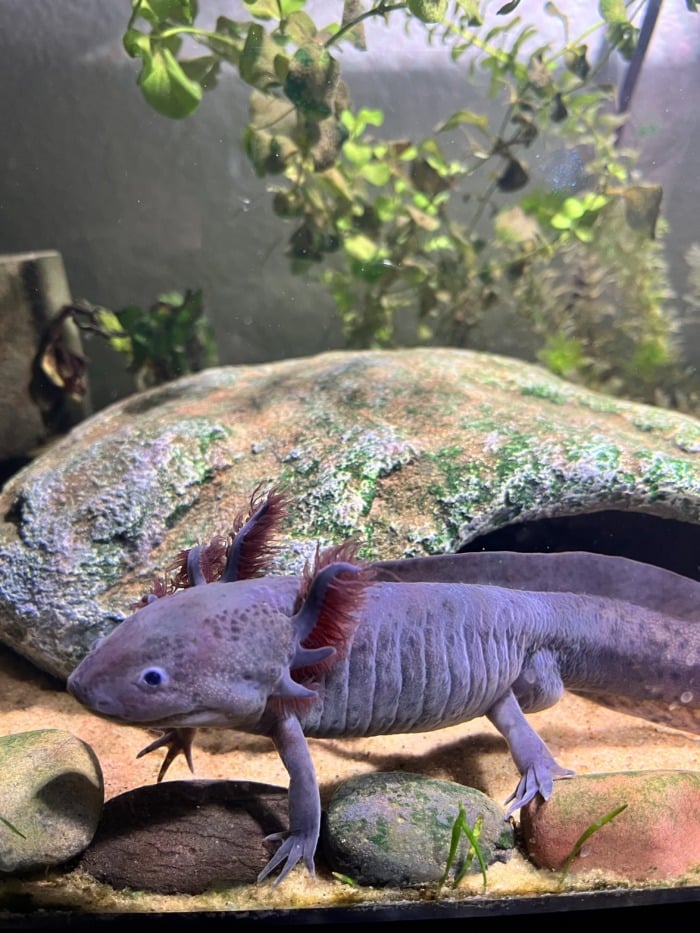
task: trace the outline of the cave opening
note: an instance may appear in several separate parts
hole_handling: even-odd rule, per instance
[[[460,548],[463,552],[508,550],[526,552],[557,552],[577,550],[625,557],[668,569],[700,581],[700,525],[641,512],[610,509],[581,514],[514,523],[482,535]]]

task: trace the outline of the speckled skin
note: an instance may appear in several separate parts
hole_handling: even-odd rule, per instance
[[[354,623],[341,650],[301,647],[320,627],[330,586],[337,594],[358,569],[339,561],[318,572],[300,608],[296,606],[300,582],[298,577],[269,577],[192,587],[142,607],[92,650],[69,678],[68,689],[83,703],[100,714],[126,722],[178,730],[206,726],[228,727],[271,736],[290,775],[290,831],[260,877],[281,865],[280,879],[302,858],[311,872],[320,823],[320,803],[317,783],[305,736],[340,737],[432,730],[485,715],[505,737],[522,778],[512,796],[509,814],[539,794],[549,797],[554,779],[571,774],[559,765],[522,714],[552,706],[566,688],[643,717],[700,733],[700,627],[694,622],[609,596],[449,582],[374,582],[365,587],[362,600],[354,605]],[[700,584],[685,580],[683,602],[700,593]],[[650,568],[647,572],[672,582],[676,575]]]

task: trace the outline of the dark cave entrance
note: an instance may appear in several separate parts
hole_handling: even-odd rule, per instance
[[[622,556],[668,569],[700,581],[700,525],[641,512],[618,510],[602,510],[596,512],[517,523],[513,523],[479,537],[459,550],[466,552],[508,550],[524,552],[557,552],[575,550]]]

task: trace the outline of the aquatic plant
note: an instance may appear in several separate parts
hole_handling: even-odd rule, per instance
[[[480,0],[411,0],[404,2],[344,0],[340,22],[317,24],[305,10],[305,0],[245,0],[247,19],[218,18],[214,30],[198,28],[196,0],[134,0],[124,39],[125,51],[142,62],[138,83],[148,103],[166,117],[184,118],[196,110],[205,92],[215,87],[222,66],[232,66],[251,89],[249,120],[241,142],[257,176],[270,178],[273,209],[291,228],[286,249],[294,273],[319,276],[333,296],[349,347],[390,347],[403,344],[443,344],[489,349],[483,322],[495,319],[523,331],[522,351],[569,379],[648,401],[677,402],[672,390],[686,378],[679,360],[662,237],[657,232],[662,189],[633,180],[634,154],[620,147],[613,89],[599,81],[606,58],[591,64],[588,43],[596,29],[605,31],[609,53],[632,57],[640,31],[629,17],[626,0],[600,0],[600,23],[581,37],[572,37],[566,15],[551,1],[542,10],[561,23],[562,44],[552,49],[518,13],[519,0],[503,3],[492,26]],[[365,48],[365,21],[381,17],[389,27],[423,30],[426,43],[440,43],[474,88],[488,75],[491,102],[487,112],[464,108],[442,119],[431,135],[419,140],[383,140],[372,134],[384,123],[381,109],[354,109],[335,52],[342,42]],[[556,180],[538,184],[526,161],[535,144],[561,154]],[[203,49],[203,55],[188,56],[193,41]]]
[[[110,338],[113,348],[126,354],[130,371],[134,373],[139,388],[150,387],[205,368],[216,363],[217,355],[211,327],[205,316],[202,291],[187,290],[184,295],[178,292],[163,293],[147,310],[132,304],[114,312],[114,322],[119,330],[113,327]],[[100,320],[106,324],[106,312],[101,308]]]
[[[114,311],[85,301],[64,305],[57,313],[42,340],[33,367],[34,371],[50,379],[51,383],[73,397],[82,397],[86,387],[84,377],[86,358],[71,354],[65,343],[61,326],[66,318],[71,319],[81,331],[90,332],[108,340],[112,349],[126,357],[128,369],[134,374],[138,389],[150,387],[202,369],[217,363],[217,354],[211,326],[205,316],[202,291],[187,290],[184,295],[178,292],[163,293],[147,310],[133,304]]]
[[[23,838],[26,838],[25,834],[20,831],[17,827],[4,817],[0,816],[0,822],[9,829],[9,830]]]
[[[343,884],[347,885],[351,887],[359,887],[358,883],[353,879],[347,875],[338,872],[332,871],[330,875]]]
[[[588,826],[576,841],[563,866],[561,878],[562,883],[565,881],[573,861],[579,854],[584,844],[594,833],[598,831],[604,826],[610,823],[621,813],[628,808],[628,804],[622,804]]]
[[[462,834],[466,836],[470,844],[461,867],[454,880],[452,886],[456,887],[466,874],[473,858],[476,857],[480,866],[484,888],[487,884],[486,865],[484,857],[478,842],[483,824],[483,815],[479,814],[475,821],[473,828],[469,826],[464,805],[460,803],[458,814],[452,826],[450,846],[444,872],[438,884],[441,888],[445,884],[457,854],[460,838]]]

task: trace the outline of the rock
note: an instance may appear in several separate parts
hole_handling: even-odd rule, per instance
[[[117,796],[106,803],[103,816],[93,842],[80,860],[80,867],[97,879],[119,889],[125,887],[167,894],[197,894],[217,885],[253,884],[279,843],[263,843],[265,835],[287,829],[287,789],[250,782],[192,780],[167,782],[141,787]]]
[[[700,772],[678,771],[649,771],[583,775],[557,782],[555,792],[547,803],[537,799],[521,810],[521,825],[524,845],[532,861],[539,867],[561,871],[580,836],[592,825],[622,805],[627,805],[625,810],[588,837],[568,869],[572,873],[600,869],[632,882],[677,881],[684,879],[693,884],[700,882]]]
[[[596,540],[608,544],[601,510],[614,510],[614,527],[626,528],[631,517],[657,518],[653,533],[634,529],[633,543],[653,541],[659,561],[668,556],[659,524],[670,530],[684,559],[700,551],[700,424],[691,417],[615,399],[575,387],[534,366],[505,358],[459,350],[431,348],[400,351],[335,352],[269,364],[212,369],[130,397],[82,423],[8,483],[0,496],[0,640],[52,674],[65,677],[97,638],[111,631],[150,586],[153,573],[169,565],[182,548],[226,530],[257,484],[285,483],[294,500],[272,570],[298,573],[315,547],[356,535],[365,542],[364,557],[385,559],[479,547],[487,535],[511,526],[524,532],[529,522],[591,514]]]
[[[483,819],[478,842],[486,865],[508,859],[514,843],[512,826],[504,820],[504,811],[480,791],[451,782],[431,779],[406,772],[369,774],[348,780],[337,789],[329,804],[322,832],[323,854],[331,869],[363,885],[407,887],[440,881],[446,869],[453,828],[461,803],[465,808],[467,824],[473,830],[478,817]],[[451,880],[461,871],[469,849],[469,841],[462,835],[457,856],[450,873]],[[468,872],[481,871],[477,857],[473,855]]]
[[[99,763],[92,749],[80,739],[65,731],[46,729],[0,737],[0,817],[9,822],[13,829],[4,822],[0,823],[0,872],[25,872],[62,864],[86,849],[95,832],[104,800],[103,778]]]

